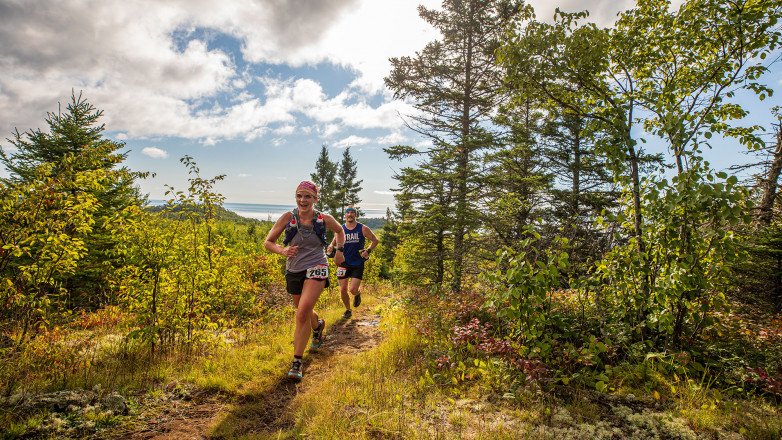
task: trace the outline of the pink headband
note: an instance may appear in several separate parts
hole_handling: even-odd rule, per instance
[[[312,182],[308,181],[302,181],[298,186],[296,190],[296,192],[300,191],[304,191],[308,192],[315,197],[317,197],[318,189],[316,185]]]

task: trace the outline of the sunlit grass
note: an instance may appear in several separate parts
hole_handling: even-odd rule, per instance
[[[520,389],[515,394],[505,392],[510,371],[502,364],[487,360],[479,367],[469,368],[467,377],[435,368],[435,359],[442,354],[432,336],[423,337],[410,324],[402,307],[383,308],[384,342],[373,350],[353,357],[345,356],[328,360],[337,367],[295,399],[290,406],[294,422],[293,429],[268,434],[256,438],[280,438],[303,437],[334,439],[341,438],[479,439],[542,438],[546,439],[679,438],[734,438],[765,439],[780,438],[780,412],[778,407],[756,399],[745,400],[730,398],[725,401],[720,393],[714,391],[707,373],[696,379],[672,376],[655,367],[629,367],[625,383],[607,394],[574,388],[575,395],[557,398],[553,390]]]
[[[383,343],[371,351],[362,353],[353,357],[347,355],[331,360],[338,368],[333,368],[330,374],[311,387],[306,395],[301,396],[293,402],[297,414],[295,428],[297,435],[305,434],[320,438],[361,438],[372,431],[385,435],[410,437],[407,420],[409,411],[406,407],[406,397],[414,391],[416,382],[415,375],[420,369],[415,361],[421,351],[414,332],[409,326],[401,325],[391,327],[386,318],[383,328],[386,335]]]
[[[292,401],[291,408],[295,413],[294,428],[289,432],[269,433],[267,438],[287,438],[301,436],[330,439],[353,438],[403,438],[407,439],[454,438],[518,438],[519,431],[508,430],[520,426],[520,417],[510,415],[519,410],[516,405],[495,405],[480,397],[481,386],[459,388],[457,394],[451,389],[427,383],[422,385],[420,379],[425,373],[427,365],[425,342],[403,317],[401,309],[384,310],[382,327],[385,336],[383,342],[372,350],[353,356],[346,355],[328,360],[336,367]],[[458,394],[475,396],[453,398]],[[507,413],[507,417],[495,417]]]
[[[125,344],[105,344],[93,354],[89,368],[74,376],[65,375],[60,384],[88,388],[99,383],[127,393],[134,417],[148,420],[166,411],[171,390],[212,390],[227,407],[215,418],[211,436],[227,439],[320,438],[472,439],[564,438],[593,439],[626,438],[719,438],[782,439],[782,416],[778,404],[756,397],[722,395],[713,385],[708,372],[696,377],[671,374],[664,360],[614,367],[609,394],[571,386],[565,394],[552,387],[527,387],[509,363],[448,344],[443,334],[422,332],[413,325],[418,316],[436,316],[438,309],[412,315],[400,295],[393,295],[389,286],[366,287],[361,311],[381,316],[382,343],[370,350],[356,354],[338,352],[307,358],[317,366],[318,375],[306,377],[300,388],[291,392],[276,429],[263,430],[257,419],[268,416],[266,396],[283,382],[292,353],[293,307],[278,311],[278,318],[233,330],[224,343],[221,338],[191,354],[169,352],[150,360],[144,347]],[[336,286],[321,297],[316,310],[328,321],[327,330],[338,322],[344,309]],[[8,434],[2,438],[15,438],[47,421],[36,415],[11,421],[3,427]],[[99,427],[124,427],[134,421],[97,412],[83,416]],[[452,366],[438,366],[437,360],[447,354]],[[131,397],[141,390],[144,398]]]

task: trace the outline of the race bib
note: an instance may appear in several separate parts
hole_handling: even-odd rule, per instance
[[[337,277],[341,277],[345,275],[346,271],[346,268],[344,267],[338,267],[337,272]]]
[[[306,278],[311,279],[324,280],[329,278],[328,270],[328,265],[324,264],[309,268],[306,272]]]

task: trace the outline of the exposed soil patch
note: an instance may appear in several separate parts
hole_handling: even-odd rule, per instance
[[[189,397],[185,400],[176,400],[171,408],[166,409],[164,413],[148,423],[140,430],[124,434],[114,438],[124,440],[152,440],[205,439],[204,435],[211,425],[213,418],[226,407],[226,396],[212,393],[202,393],[204,394]]]
[[[290,404],[298,394],[306,392],[309,385],[339,365],[329,362],[332,356],[351,355],[368,350],[378,345],[382,338],[379,328],[380,316],[372,314],[367,307],[356,308],[351,319],[327,323],[323,343],[319,349],[308,349],[304,356],[303,380],[298,382],[287,379],[285,370],[280,370],[279,379],[266,389],[236,396],[231,403],[226,397],[214,394],[210,395],[194,396],[188,401],[178,401],[176,406],[150,422],[141,430],[115,437],[115,440],[136,440],[215,439],[207,434],[219,418],[223,424],[229,424],[235,434],[270,433],[293,428],[294,417],[289,411]],[[228,411],[227,415],[217,416]]]

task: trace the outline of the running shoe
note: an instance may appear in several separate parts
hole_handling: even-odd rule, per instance
[[[312,340],[311,345],[314,348],[318,348],[322,344],[323,338],[323,331],[325,327],[325,322],[323,319],[319,319],[319,324],[318,328],[313,330]]]
[[[302,360],[295,359],[292,363],[291,367],[288,373],[288,377],[297,380],[302,380]]]
[[[354,297],[353,306],[354,307],[358,307],[361,303],[361,295],[359,294]]]
[[[346,310],[342,316],[343,319],[347,319],[351,318],[352,314],[352,311],[350,310]]]

